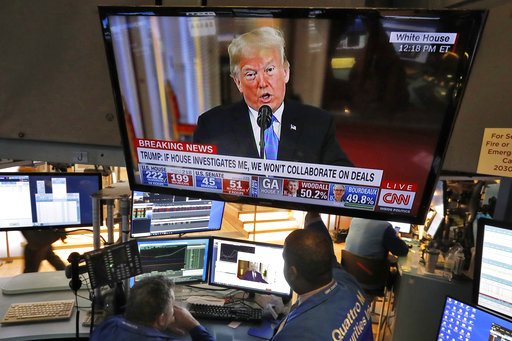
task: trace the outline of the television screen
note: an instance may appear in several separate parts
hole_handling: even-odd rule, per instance
[[[179,239],[151,239],[145,240],[141,239],[137,240],[137,244],[142,266],[142,274],[134,277],[130,278],[130,288],[137,281],[145,277],[155,275],[162,275],[171,278],[177,283],[206,282],[208,273],[208,258],[210,238],[181,238]]]
[[[132,196],[132,214],[131,237],[138,237],[172,234],[182,234],[194,232],[220,230],[222,221],[224,208],[224,202],[185,197],[148,192],[133,191]]]
[[[285,296],[291,295],[291,289],[286,281],[283,271],[284,265],[284,260],[282,256],[283,246],[277,245],[231,239],[219,238],[212,238],[212,249],[210,263],[210,273],[209,284],[244,290],[250,292],[255,292]]]
[[[462,97],[487,12],[474,10],[420,10],[307,8],[99,7],[100,15],[131,187],[135,190],[166,193],[213,199],[419,224],[424,222],[452,128]]]
[[[91,195],[101,189],[102,185],[101,175],[97,173],[40,173],[31,172],[27,173],[0,173],[0,230],[41,229],[52,227],[69,227],[92,226],[93,222]]]
[[[462,340],[469,341],[492,340],[508,340],[512,339],[512,322],[508,319],[501,318],[479,307],[471,305],[451,297],[447,297],[438,331],[437,341],[443,341]]]
[[[473,292],[473,300],[475,304],[512,319],[512,250],[510,246],[512,245],[512,223],[482,218],[478,220],[477,240],[475,247],[475,266]]]

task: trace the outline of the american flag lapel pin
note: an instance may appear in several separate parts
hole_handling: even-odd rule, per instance
[[[296,126],[292,124],[290,124],[290,128],[291,130],[295,130],[296,132]]]

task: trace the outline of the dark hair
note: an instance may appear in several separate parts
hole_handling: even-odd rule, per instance
[[[148,326],[152,326],[160,314],[168,312],[172,303],[171,300],[171,289],[174,289],[174,282],[170,279],[166,277],[158,275],[145,278],[137,282],[130,290],[124,316],[127,320]]]
[[[291,232],[285,240],[283,256],[289,266],[295,266],[300,276],[315,287],[319,287],[328,283],[332,280],[333,252],[332,241],[319,231],[299,229]]]

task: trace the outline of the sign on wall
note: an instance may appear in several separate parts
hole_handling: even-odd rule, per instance
[[[484,132],[477,171],[477,173],[495,175],[507,177],[512,177],[512,128],[486,128]]]

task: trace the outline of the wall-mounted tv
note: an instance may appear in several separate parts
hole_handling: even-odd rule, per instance
[[[0,231],[5,230],[38,229],[92,226],[93,222],[91,195],[102,189],[102,181],[100,173],[41,173],[33,172],[25,173],[0,173]]]
[[[183,7],[103,7],[99,9],[131,189],[322,212],[418,224],[424,222],[441,167],[446,148],[467,81],[487,12],[479,10],[420,10],[386,9]]]

